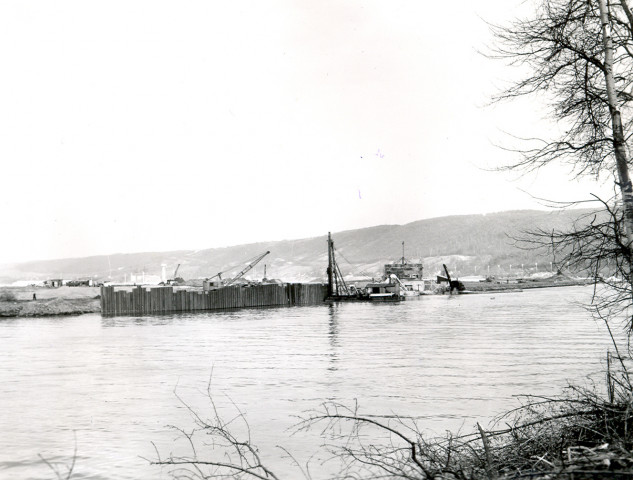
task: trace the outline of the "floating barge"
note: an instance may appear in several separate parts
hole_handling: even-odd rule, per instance
[[[358,289],[352,285],[347,285],[336,261],[334,243],[329,232],[328,235],[328,260],[327,275],[328,279],[326,300],[330,302],[335,301],[366,301],[389,302],[397,302],[403,299],[401,292],[402,282],[392,282],[390,275],[387,281],[379,282],[371,282],[363,289]]]

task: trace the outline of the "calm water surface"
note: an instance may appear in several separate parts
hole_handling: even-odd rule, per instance
[[[575,302],[588,301],[591,289],[576,287],[454,297],[436,296],[399,304],[348,304],[138,318],[128,317],[102,318],[97,314],[74,317],[0,319],[0,478],[54,478],[37,454],[53,461],[67,461],[77,444],[76,478],[113,479],[141,479],[170,478],[167,474],[140,457],[155,458],[152,440],[164,454],[177,447],[174,433],[166,425],[190,426],[190,415],[175,396],[174,389],[191,406],[201,412],[209,411],[204,391],[211,374],[214,397],[223,413],[234,415],[233,401],[247,416],[255,441],[271,465],[283,473],[290,468],[274,446],[283,445],[300,459],[307,459],[321,443],[316,433],[290,437],[286,429],[296,422],[294,417],[330,398],[350,405],[357,399],[366,414],[402,414],[418,418],[421,426],[434,433],[462,427],[469,432],[475,421],[488,422],[493,416],[517,405],[516,396],[524,393],[554,395],[569,383],[587,383],[586,375],[600,372],[609,340],[603,327]]]

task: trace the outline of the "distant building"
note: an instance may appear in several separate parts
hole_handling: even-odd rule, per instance
[[[410,280],[423,280],[423,263],[409,263],[405,260],[398,263],[388,264],[384,265],[385,276],[388,276],[392,274],[397,276],[401,281]]]
[[[44,286],[52,288],[58,288],[62,286],[63,284],[63,279],[49,279],[45,281],[44,282]]]
[[[93,286],[94,282],[91,278],[83,278],[85,279],[81,279],[71,280],[66,282],[66,285],[70,287],[77,287],[82,286],[89,287]]]
[[[221,287],[222,286],[222,282],[218,280],[219,281],[214,281],[206,279],[204,280],[203,281],[203,291],[207,292]]]

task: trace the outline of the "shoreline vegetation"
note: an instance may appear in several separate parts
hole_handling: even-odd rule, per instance
[[[31,287],[1,287],[0,292],[0,317],[29,317],[77,315],[101,312],[99,287],[65,287],[53,288]],[[552,277],[541,279],[532,279],[519,282],[512,280],[501,279],[490,282],[464,282],[467,293],[480,294],[491,292],[516,292],[524,289],[587,285],[593,283],[584,279],[577,279]],[[36,300],[32,299],[35,293]]]
[[[455,480],[566,479],[574,480],[615,478],[622,479],[633,478],[633,429],[631,423],[633,415],[633,390],[624,358],[607,353],[605,389],[601,394],[594,388],[568,387],[564,395],[549,398],[545,397],[525,396],[520,406],[498,417],[489,431],[477,423],[470,434],[454,434],[448,431],[445,437],[426,439],[413,419],[396,416],[364,416],[357,405],[352,407],[333,402],[326,402],[300,419],[293,429],[294,433],[311,431],[323,437],[326,461],[335,461],[339,473],[329,478],[369,479],[387,478],[428,480],[432,479]],[[190,411],[195,426],[192,431],[173,426],[191,450],[188,454],[162,456],[157,449],[155,459],[147,459],[150,464],[170,468],[171,478],[228,478],[251,479],[311,478],[309,463],[304,468],[296,462],[297,471],[278,475],[263,463],[258,448],[250,442],[250,427],[241,411],[227,421],[220,417],[214,403],[210,380],[207,393],[210,403],[210,412],[196,412],[175,393],[180,402]]]

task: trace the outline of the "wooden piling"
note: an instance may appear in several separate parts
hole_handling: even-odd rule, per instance
[[[230,286],[204,292],[192,290],[175,290],[170,286],[150,287],[136,286],[130,290],[116,290],[114,286],[101,286],[101,310],[103,315],[137,315],[216,310],[244,308],[256,308],[276,306],[315,305],[321,304],[325,300],[326,288],[323,284],[304,284],[296,283],[279,285],[273,284],[246,286]]]

